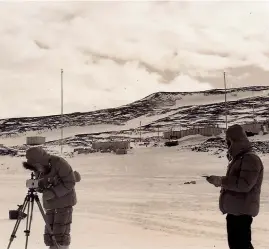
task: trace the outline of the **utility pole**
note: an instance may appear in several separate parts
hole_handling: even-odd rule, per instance
[[[61,155],[63,151],[63,69],[61,69]]]
[[[253,101],[252,107],[253,111],[252,109],[253,113],[253,124],[255,121],[255,116],[254,105],[254,101],[253,103],[254,99],[254,92],[252,89],[252,99],[253,97],[252,103]]]
[[[141,120],[140,123],[140,142],[142,142],[141,133]]]
[[[224,71],[224,80],[225,94],[225,116],[226,130],[228,129],[227,120],[227,94],[226,79],[226,74]]]

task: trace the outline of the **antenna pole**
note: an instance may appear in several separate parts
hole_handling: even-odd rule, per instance
[[[142,141],[141,132],[141,120],[140,123],[140,143]]]
[[[255,122],[255,114],[254,105],[254,101],[252,105],[253,113],[253,122]],[[252,89],[252,96],[254,99],[254,93]]]
[[[227,89],[226,78],[226,74],[224,71],[223,76],[224,74],[224,81],[225,95],[225,117],[226,129],[226,131],[228,127],[227,120]]]
[[[63,69],[61,69],[61,155],[63,151]]]

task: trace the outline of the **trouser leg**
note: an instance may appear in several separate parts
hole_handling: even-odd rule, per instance
[[[56,240],[59,245],[66,246],[70,245],[71,241],[71,235],[70,235],[72,219],[73,208],[71,207],[64,207],[66,208],[57,209],[55,212],[54,217],[53,228],[53,232],[55,236]]]
[[[54,216],[54,210],[46,210],[46,218],[48,223],[51,227],[52,231],[53,230]],[[48,246],[53,246],[53,240],[52,240],[46,225],[45,224],[44,240],[45,245]]]
[[[229,214],[228,214],[226,220],[227,218],[227,231],[229,248],[232,249],[254,249],[251,242],[251,226],[253,219],[251,216],[245,215],[236,216]]]

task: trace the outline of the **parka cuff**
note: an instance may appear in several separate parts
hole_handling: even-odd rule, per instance
[[[221,187],[223,187],[225,178],[225,176],[221,176],[220,179],[220,181],[221,185],[220,183]]]

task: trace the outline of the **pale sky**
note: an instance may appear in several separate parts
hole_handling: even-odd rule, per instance
[[[223,71],[227,71],[227,80],[228,86],[236,87],[254,85],[269,85],[269,3],[233,1],[187,2],[54,2],[11,2],[0,2],[0,70],[1,74],[0,89],[0,118],[24,116],[40,116],[60,113],[60,69],[64,68],[64,113],[89,111],[104,108],[115,107],[135,101],[157,91],[195,91],[223,87]]]

